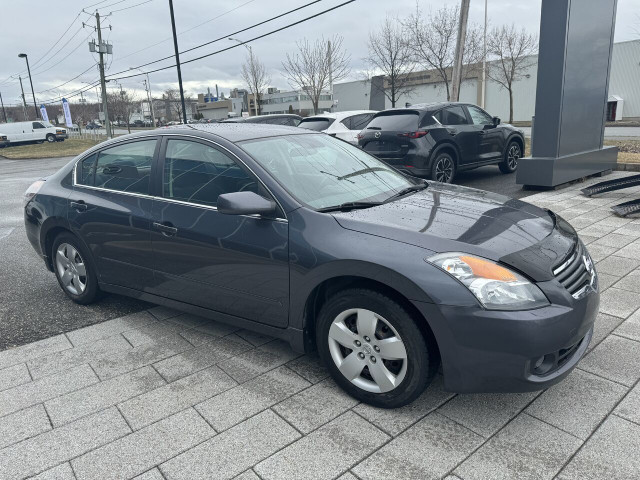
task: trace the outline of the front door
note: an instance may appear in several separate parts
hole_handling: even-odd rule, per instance
[[[40,122],[32,122],[32,127],[30,135],[30,140],[34,141],[43,140],[46,138],[46,129],[44,125]]]
[[[80,161],[76,167],[73,194],[69,197],[68,218],[73,230],[89,247],[96,265],[100,282],[140,290],[146,289],[153,281],[153,271],[150,232],[150,216],[153,203],[150,189],[151,170],[158,142],[156,138],[146,138],[106,148]]]
[[[208,142],[176,137],[164,140],[161,157],[162,197],[154,199],[152,230],[152,245],[155,262],[155,294],[231,315],[271,325],[285,327],[288,321],[289,285],[288,245],[288,225],[283,214],[276,218],[266,218],[255,216],[221,214],[216,210],[217,199],[220,194],[243,191],[253,191],[264,196],[269,196],[260,182],[225,149]]]
[[[502,155],[504,147],[504,140],[502,132],[494,123],[493,118],[483,110],[476,106],[468,105],[467,108],[471,119],[475,127],[479,131],[478,142],[478,162],[495,159]]]

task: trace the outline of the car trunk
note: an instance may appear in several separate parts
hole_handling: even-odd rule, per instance
[[[365,130],[362,131],[359,136],[359,144],[364,151],[384,160],[393,165],[402,165],[406,156],[412,147],[412,139],[406,135],[410,132],[415,132],[419,130],[420,114],[416,111],[408,111],[404,110],[401,112],[396,112],[392,111],[379,114],[372,120]]]

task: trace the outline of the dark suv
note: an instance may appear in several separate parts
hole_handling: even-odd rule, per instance
[[[452,181],[457,171],[466,170],[496,163],[503,173],[513,173],[525,147],[524,133],[510,125],[502,124],[499,118],[491,116],[478,106],[468,104],[447,102],[415,105],[409,108],[388,110],[378,113],[358,137],[360,147],[384,161],[412,175],[430,178],[447,184]]]

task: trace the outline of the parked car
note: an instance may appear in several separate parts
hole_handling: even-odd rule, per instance
[[[263,115],[250,117],[235,117],[222,120],[221,123],[249,123],[291,126],[298,126],[302,119],[301,116],[294,114],[271,114],[267,115]]]
[[[5,148],[3,147],[9,146],[10,142],[7,136],[1,133],[0,134],[0,148]]]
[[[370,124],[358,135],[358,143],[362,149],[399,169],[416,176],[428,178],[447,183],[453,181],[457,172],[497,163],[502,173],[516,172],[518,161],[524,151],[525,141],[523,132],[508,124],[502,124],[499,118],[491,116],[479,107],[471,104],[447,102],[428,104],[414,105],[409,108],[390,109],[376,114]]]
[[[40,121],[28,122],[20,122],[0,124],[0,129],[4,136],[5,134],[12,145],[23,143],[42,142],[47,141],[52,143],[58,141],[62,141],[69,137],[65,128],[57,127],[48,122]]]
[[[92,303],[102,291],[128,295],[283,339],[299,352],[316,348],[335,381],[355,398],[382,407],[396,407],[413,401],[433,379],[441,362],[446,390],[458,392],[512,392],[542,390],[566,377],[584,355],[591,338],[599,301],[597,275],[589,253],[572,227],[555,213],[505,196],[409,177],[356,147],[329,136],[293,127],[215,124],[185,126],[125,135],[93,147],[50,176],[31,185],[25,194],[24,211],[27,238],[68,297],[79,304]]]
[[[358,143],[357,134],[366,127],[377,112],[373,111],[364,110],[360,111],[350,111],[331,113],[326,113],[305,118],[300,122],[299,127],[322,132],[354,144]]]
[[[88,130],[92,130],[102,128],[102,125],[99,124],[95,122],[91,122],[87,124],[85,128]]]

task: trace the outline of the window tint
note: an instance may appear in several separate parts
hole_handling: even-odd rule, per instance
[[[350,130],[355,130],[360,131],[364,129],[368,125],[372,118],[374,114],[370,113],[364,114],[357,115],[350,117],[351,121]]]
[[[347,117],[343,119],[340,123],[341,123],[349,130],[353,129],[352,128],[352,120],[353,120],[355,116],[350,116],[352,117]]]
[[[367,129],[394,131],[415,131],[418,127],[419,116],[418,112],[395,112],[393,113],[387,113],[380,115],[374,117],[367,127]]]
[[[324,131],[336,120],[327,118],[314,118],[312,119],[303,119],[298,126],[304,128],[317,131]]]
[[[163,180],[163,197],[205,205],[216,206],[219,194],[243,191],[252,191],[258,194],[258,183],[228,155],[213,147],[205,144],[183,140],[169,140],[167,146],[164,165]]]
[[[444,109],[438,112],[434,115],[442,125],[464,125],[468,123],[464,110],[461,106],[453,106]]]
[[[45,126],[38,122],[33,122],[32,124],[32,128],[35,129],[41,129],[45,128]]]
[[[76,172],[76,183],[82,185],[94,186],[95,169],[95,165],[97,157],[97,154],[93,154],[82,161],[78,164]]]
[[[472,120],[473,124],[478,125],[493,125],[492,117],[485,112],[479,108],[474,106],[467,106],[468,110]]]
[[[149,194],[149,188],[152,160],[156,144],[156,139],[129,143],[102,150],[98,156],[95,175],[95,186],[114,190],[144,194]]]

